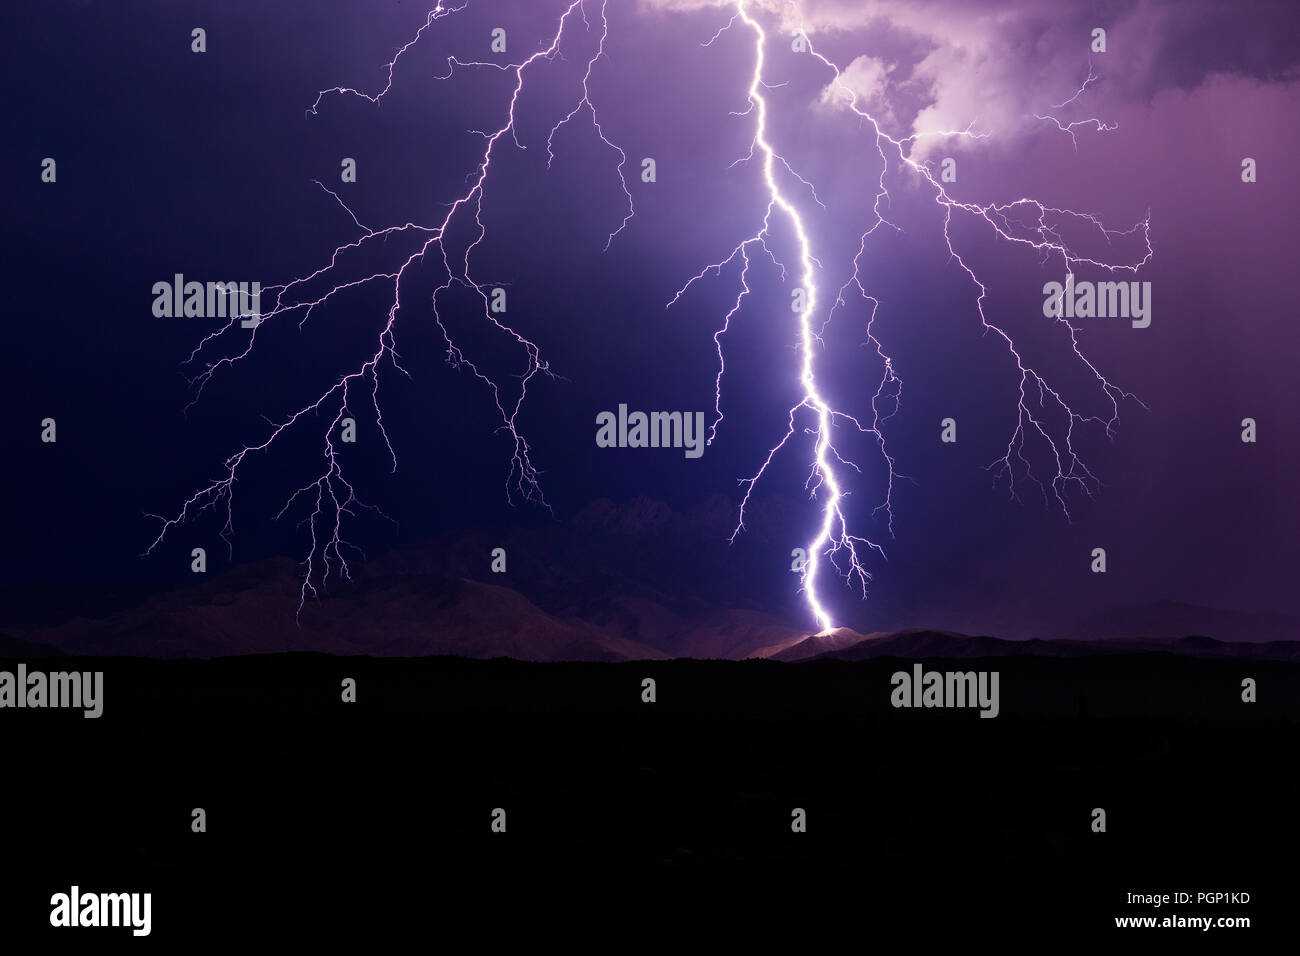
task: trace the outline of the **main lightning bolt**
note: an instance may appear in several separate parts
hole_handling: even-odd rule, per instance
[[[1018,478],[1035,482],[1047,503],[1049,492],[1069,518],[1064,490],[1076,486],[1091,497],[1098,481],[1074,450],[1075,425],[1099,423],[1109,438],[1119,421],[1119,401],[1137,398],[1109,381],[1079,349],[1078,329],[1061,316],[1055,319],[1066,327],[1073,354],[1095,380],[1110,406],[1109,417],[1079,415],[1020,352],[1010,334],[989,320],[985,310],[986,287],[952,243],[951,226],[954,214],[970,215],[988,226],[997,237],[1033,250],[1044,259],[1059,257],[1068,275],[1081,266],[1136,273],[1152,256],[1149,216],[1127,231],[1109,230],[1093,216],[1023,198],[1005,204],[956,201],[912,148],[922,137],[983,139],[987,135],[968,128],[891,137],[864,108],[836,65],[813,47],[806,30],[799,30],[810,54],[830,71],[835,92],[872,132],[872,144],[881,164],[873,202],[874,222],[862,233],[851,276],[841,286],[819,327],[814,324],[820,299],[817,277],[820,264],[813,254],[807,227],[795,201],[782,189],[778,167],[807,188],[817,203],[816,192],[773,148],[767,132],[768,104],[762,92],[780,87],[765,79],[767,34],[745,0],[735,0],[735,13],[703,46],[709,46],[739,22],[754,33],[754,66],[747,92],[750,108],[738,115],[755,114],[755,131],[748,159],[760,155],[767,201],[761,228],[740,242],[726,258],[705,267],[672,296],[669,307],[706,275],[718,276],[738,258],[742,261],[737,298],[713,336],[719,358],[711,442],[721,421],[721,380],[726,369],[721,340],[749,294],[750,248],[759,247],[772,256],[767,244],[775,211],[786,219],[798,245],[805,306],[799,314],[801,400],[790,409],[785,431],[752,476],[742,480],[745,490],[733,539],[743,529],[746,504],[757,482],[797,432],[800,415],[812,421],[805,429],[813,437],[813,454],[807,486],[813,497],[820,497],[821,520],[808,548],[801,584],[810,609],[824,634],[835,625],[821,598],[818,577],[824,559],[864,591],[870,578],[861,561],[863,548],[885,555],[880,545],[850,533],[843,509],[845,493],[837,467],[859,468],[839,454],[833,443],[833,427],[845,423],[876,440],[888,472],[883,495],[875,512],[884,511],[893,534],[892,492],[898,474],[894,457],[887,450],[882,424],[898,411],[903,381],[874,331],[879,301],[868,292],[861,270],[869,239],[882,224],[894,227],[881,212],[881,201],[890,198],[885,180],[891,166],[918,177],[930,189],[943,214],[943,236],[950,256],[978,290],[975,307],[983,328],[1002,339],[1019,373],[1017,421],[1003,457],[989,466],[996,482],[1005,477],[1013,499]],[[816,346],[851,288],[870,306],[865,339],[882,363],[882,376],[870,403],[873,417],[869,426],[830,405],[819,388],[815,371]],[[1140,233],[1146,250],[1138,262],[1118,263],[1075,254],[1060,233],[1067,223],[1082,223],[1109,241]],[[1026,441],[1041,437],[1056,468],[1050,478],[1039,477],[1026,453]],[[1058,109],[1078,99],[1097,78],[1091,70],[1080,89]],[[1049,411],[1065,416],[1063,434],[1049,425]],[[798,23],[803,21],[797,4],[787,3]],[[1070,133],[1082,122],[1060,127]]]
[[[740,0],[726,30],[738,20],[755,32],[755,66],[746,95],[755,119],[755,130],[748,159],[759,155],[768,201],[761,229],[738,245],[726,259],[707,267],[674,295],[670,307],[697,280],[710,271],[719,272],[739,255],[744,261],[740,279],[742,290],[714,338],[722,362],[721,338],[750,290],[746,280],[751,263],[747,248],[756,244],[772,255],[766,244],[777,211],[789,222],[798,246],[800,276],[804,298],[799,313],[802,399],[789,410],[787,431],[753,476],[741,482],[746,486],[733,539],[743,526],[745,509],[751,492],[776,455],[796,432],[799,413],[809,413],[813,421],[814,455],[809,482],[813,494],[822,493],[824,499],[819,530],[808,547],[802,585],[807,602],[823,630],[833,629],[833,622],[818,597],[817,573],[822,556],[833,563],[839,555],[849,563],[845,573],[857,577],[864,590],[869,577],[859,558],[859,547],[880,548],[866,539],[849,534],[841,503],[844,493],[833,462],[847,464],[832,444],[832,427],[837,419],[846,420],[862,431],[868,431],[855,418],[833,409],[819,392],[814,365],[814,343],[820,339],[812,324],[818,307],[817,267],[808,231],[797,205],[782,190],[777,174],[778,165],[807,188],[817,202],[815,191],[774,149],[767,134],[768,103],[763,94],[766,34],[760,22],[750,15],[744,0]],[[716,414],[710,434],[711,442],[722,417],[720,402],[721,363],[715,390]]]
[[[328,263],[310,274],[262,291],[271,304],[253,324],[246,344],[213,358],[203,358],[242,325],[237,317],[200,341],[186,363],[205,361],[204,369],[191,381],[194,403],[215,374],[239,363],[254,351],[258,333],[267,323],[299,313],[301,330],[314,311],[349,290],[377,283],[391,286],[391,299],[373,351],[357,368],[280,421],[269,421],[268,435],[258,443],[245,445],[224,461],[223,474],[188,498],[172,518],[154,515],[163,525],[145,555],[157,548],[174,528],[206,510],[225,510],[220,536],[232,549],[234,488],[251,457],[267,451],[292,429],[317,417],[329,421],[322,433],[324,468],[313,480],[293,492],[275,517],[278,521],[300,499],[311,503],[305,519],[312,542],[306,558],[299,608],[335,572],[351,578],[345,548],[361,552],[343,537],[344,518],[363,508],[379,511],[361,502],[346,475],[334,435],[355,402],[364,401],[373,411],[375,425],[395,472],[398,460],[385,425],[379,398],[380,370],[388,367],[410,378],[400,361],[396,346],[396,323],[404,308],[403,287],[419,264],[432,261],[445,275],[430,299],[431,315],[444,343],[447,363],[467,370],[486,387],[500,420],[499,428],[513,445],[505,493],[512,504],[516,497],[546,506],[528,442],[519,430],[518,419],[531,382],[539,375],[554,376],[538,345],[499,318],[490,308],[490,283],[475,276],[470,259],[488,233],[482,217],[483,198],[496,152],[507,142],[526,150],[517,135],[517,107],[531,66],[555,59],[577,15],[591,32],[585,0],[573,0],[566,6],[548,43],[519,63],[503,64],[448,58],[448,77],[457,67],[498,69],[514,79],[501,124],[493,131],[471,131],[484,138],[484,149],[464,192],[452,201],[441,220],[431,224],[406,223],[376,230],[364,226],[336,193],[324,188],[364,233],[358,240],[336,247]],[[458,346],[440,310],[440,299],[456,287],[478,296],[484,321],[521,352],[522,369],[514,374],[518,391],[510,395]],[[626,154],[607,137],[592,100],[590,80],[597,62],[604,56],[608,27],[605,0],[599,6],[599,40],[587,63],[577,104],[552,127],[546,141],[549,169],[557,134],[582,113],[587,114],[600,141],[617,155],[616,173],[628,206],[626,212],[607,238],[606,249],[635,213],[624,173]],[[439,2],[416,33],[387,63],[387,83],[373,95],[345,86],[321,91],[307,113],[315,115],[329,95],[357,96],[379,106],[392,87],[398,62],[436,22],[464,10],[467,4],[448,8]],[[348,277],[344,262],[408,242],[410,251],[389,269]],[[474,238],[459,252],[450,249],[449,233],[465,219]]]

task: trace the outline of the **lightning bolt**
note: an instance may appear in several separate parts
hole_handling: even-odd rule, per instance
[[[839,453],[832,441],[832,427],[840,421],[879,438],[878,421],[868,428],[851,415],[831,407],[818,389],[814,357],[821,330],[813,327],[820,301],[817,274],[820,267],[799,208],[778,182],[778,167],[803,186],[820,206],[815,189],[774,149],[767,132],[768,103],[762,91],[777,88],[764,82],[766,33],[743,0],[737,0],[735,15],[704,46],[710,45],[739,20],[754,33],[754,68],[746,95],[750,107],[739,115],[754,114],[754,134],[746,161],[758,155],[768,200],[761,228],[737,245],[725,259],[707,266],[676,293],[667,305],[673,306],[691,286],[710,272],[718,274],[739,256],[743,262],[740,277],[741,291],[714,337],[719,357],[719,373],[715,383],[715,417],[710,430],[710,444],[722,419],[720,390],[725,364],[721,340],[750,291],[747,280],[751,262],[748,251],[751,246],[760,247],[776,260],[767,244],[774,214],[779,212],[792,230],[799,253],[799,274],[805,299],[799,311],[800,381],[804,394],[789,411],[786,432],[770,450],[757,472],[742,481],[745,490],[732,540],[743,530],[745,511],[753,490],[779,452],[797,432],[800,415],[812,420],[813,458],[806,487],[813,496],[822,493],[822,516],[818,531],[808,547],[806,563],[802,575],[802,588],[810,609],[824,632],[835,626],[819,597],[816,577],[823,558],[839,569],[837,558],[847,563],[841,572],[858,581],[864,595],[870,575],[861,562],[860,549],[874,549],[884,556],[883,548],[868,539],[850,534],[841,501],[845,495],[836,464],[858,468]],[[892,488],[893,458],[887,456]],[[888,365],[887,379],[893,379],[892,364]],[[875,398],[879,398],[885,387],[883,383]]]
[[[954,215],[972,217],[987,226],[995,237],[1036,252],[1043,260],[1059,257],[1068,275],[1081,266],[1136,273],[1152,256],[1149,215],[1127,231],[1111,230],[1090,214],[1050,206],[1026,197],[1004,204],[963,202],[952,197],[928,165],[915,157],[913,148],[921,138],[986,138],[972,127],[891,137],[865,108],[834,62],[814,48],[806,30],[799,30],[810,54],[829,71],[836,94],[868,129],[880,166],[873,202],[874,221],[862,233],[851,276],[840,287],[819,326],[816,317],[821,300],[816,259],[800,207],[781,186],[781,171],[805,187],[819,205],[815,190],[773,148],[766,130],[769,106],[763,91],[781,87],[765,78],[767,34],[747,0],[735,0],[733,16],[702,46],[710,46],[740,22],[754,34],[754,67],[747,90],[748,110],[734,115],[754,115],[755,128],[748,159],[760,156],[767,201],[761,227],[734,247],[727,256],[696,273],[669,301],[669,308],[705,276],[718,276],[740,259],[739,293],[713,336],[719,359],[710,443],[722,421],[721,384],[726,365],[721,341],[749,294],[750,250],[762,249],[775,261],[767,244],[776,212],[781,214],[796,240],[805,307],[799,314],[799,379],[804,394],[788,413],[785,430],[753,475],[740,481],[745,490],[732,540],[743,530],[745,509],[753,490],[776,456],[798,434],[802,417],[813,446],[807,490],[820,501],[821,519],[809,545],[801,579],[802,592],[823,634],[834,629],[834,622],[822,599],[818,577],[823,559],[865,593],[870,577],[861,560],[868,549],[885,556],[881,545],[850,533],[842,504],[846,494],[838,468],[861,469],[838,453],[832,439],[835,426],[850,426],[876,440],[887,474],[882,500],[873,513],[886,512],[888,531],[893,536],[892,495],[898,472],[881,427],[899,409],[903,382],[874,329],[879,305],[862,276],[868,241],[882,225],[897,229],[881,212],[881,202],[890,200],[885,178],[892,171],[921,180],[942,211],[943,236],[949,255],[977,290],[975,305],[982,328],[1002,339],[1019,375],[1017,420],[1004,455],[988,466],[996,482],[1004,478],[1014,499],[1018,480],[1033,481],[1049,504],[1049,492],[1069,520],[1065,491],[1075,486],[1091,497],[1099,482],[1075,451],[1075,425],[1099,424],[1109,438],[1119,421],[1119,402],[1137,397],[1108,380],[1081,351],[1077,329],[1061,315],[1074,355],[1097,384],[1110,407],[1109,417],[1078,414],[1040,372],[1027,362],[1008,331],[990,321],[984,307],[988,289],[952,242],[951,227]],[[869,424],[831,406],[818,387],[815,358],[822,334],[853,288],[870,309],[865,334],[883,369],[870,403],[872,417]],[[1077,254],[1061,235],[1065,226],[1083,224],[1107,241],[1140,233],[1146,250],[1137,262],[1112,262]],[[1056,470],[1048,478],[1040,477],[1025,449],[1029,440],[1043,440]],[[1075,102],[1098,77],[1091,70],[1079,91],[1056,108]],[[1049,425],[1050,412],[1064,415],[1064,430]],[[798,23],[804,22],[798,4],[786,3]],[[1072,133],[1081,122],[1060,128]]]
[[[548,43],[520,62],[505,64],[448,58],[447,78],[458,68],[496,69],[512,76],[513,84],[500,125],[491,131],[469,131],[483,137],[484,149],[468,179],[468,188],[451,202],[441,220],[430,224],[405,223],[375,230],[366,227],[336,193],[323,187],[363,233],[357,240],[336,247],[327,264],[309,274],[263,290],[263,300],[270,299],[271,309],[262,311],[243,347],[218,349],[237,334],[238,318],[200,340],[185,364],[203,363],[202,369],[191,381],[193,406],[215,374],[238,364],[255,350],[259,330],[297,314],[301,331],[314,311],[352,289],[373,285],[389,285],[392,296],[373,351],[357,368],[279,421],[267,419],[268,432],[262,441],[245,445],[225,460],[221,476],[192,494],[171,517],[149,515],[162,523],[158,535],[143,554],[151,554],[175,528],[206,511],[225,512],[220,536],[233,554],[233,492],[249,461],[312,420],[327,420],[322,436],[323,469],[314,479],[292,492],[274,519],[279,520],[300,500],[309,503],[305,523],[310,536],[298,614],[309,595],[316,598],[332,572],[350,578],[347,553],[364,554],[344,537],[344,518],[355,517],[360,508],[383,513],[361,502],[345,472],[335,433],[356,403],[366,403],[395,472],[398,459],[384,422],[379,395],[381,369],[412,377],[400,361],[396,343],[396,326],[410,305],[403,301],[404,288],[419,267],[432,263],[444,276],[431,297],[430,314],[444,342],[446,360],[453,368],[464,368],[485,387],[500,419],[499,429],[513,445],[505,492],[512,505],[517,498],[547,507],[529,443],[519,429],[519,418],[531,382],[540,375],[556,378],[538,345],[499,318],[490,308],[489,291],[494,284],[476,276],[470,260],[488,233],[481,211],[494,157],[507,143],[526,150],[518,138],[517,109],[529,69],[539,62],[555,60],[578,15],[587,34],[593,31],[584,0],[573,0],[565,8]],[[439,305],[448,292],[459,287],[479,297],[483,320],[519,351],[522,366],[511,394],[481,369],[454,339]],[[587,64],[577,104],[552,127],[546,141],[549,168],[555,157],[555,136],[580,115],[587,115],[600,141],[617,156],[616,174],[628,207],[606,240],[606,249],[633,217],[634,210],[624,173],[627,155],[606,136],[589,90],[593,70],[605,54],[608,25],[605,0],[599,4],[599,38]],[[414,36],[387,62],[387,82],[376,94],[343,86],[321,91],[307,113],[314,116],[330,96],[357,96],[379,106],[392,87],[399,60],[439,21],[468,7],[436,5]],[[409,252],[385,270],[349,274],[348,263],[405,243]],[[464,222],[474,239],[455,251],[448,236]]]
[[[1078,142],[1076,128],[1092,126],[1097,132],[1108,132],[1118,129],[1118,124],[1105,122],[1094,116],[1064,124],[1055,114],[1034,114],[1036,119],[1054,123],[1059,130],[1070,135],[1074,147],[1077,151]],[[1062,102],[1052,106],[1052,110],[1060,110],[1079,100],[1086,92],[1090,86],[1101,79],[1090,61],[1088,74],[1074,94]]]
[[[718,360],[709,444],[724,421],[722,387],[726,369],[724,338],[752,295],[750,273],[768,261],[786,278],[787,270],[768,243],[777,229],[787,230],[798,252],[796,274],[804,297],[797,324],[799,399],[788,411],[785,429],[753,474],[740,480],[744,491],[731,541],[743,530],[750,497],[778,454],[801,433],[811,438],[812,454],[805,488],[820,507],[820,520],[808,546],[800,587],[823,634],[835,628],[819,577],[826,564],[865,593],[871,577],[864,563],[868,551],[886,557],[882,545],[851,532],[845,512],[845,470],[862,471],[835,446],[836,429],[851,429],[875,440],[887,475],[873,516],[884,512],[889,536],[894,536],[893,490],[900,474],[882,429],[900,408],[903,381],[875,328],[880,305],[863,273],[871,239],[882,226],[899,230],[881,211],[891,200],[887,179],[907,177],[928,189],[942,216],[942,233],[949,256],[977,292],[973,303],[983,330],[1002,341],[1019,377],[1016,423],[1002,457],[988,465],[995,488],[1003,479],[1013,500],[1022,481],[1032,483],[1070,519],[1065,493],[1074,487],[1091,497],[1100,483],[1075,451],[1075,426],[1100,425],[1108,439],[1118,424],[1120,403],[1137,397],[1113,383],[1083,354],[1077,327],[1058,314],[1074,355],[1110,406],[1103,415],[1082,415],[1026,358],[1009,333],[986,314],[987,287],[954,244],[951,229],[955,216],[975,221],[997,238],[1047,260],[1059,259],[1068,277],[1079,268],[1135,273],[1151,259],[1150,215],[1127,230],[1110,230],[1093,215],[1022,198],[1006,203],[977,203],[955,199],[915,149],[923,139],[985,139],[970,126],[894,137],[867,111],[836,65],[800,30],[807,52],[828,71],[837,100],[859,119],[880,166],[873,193],[872,219],[862,231],[850,274],[834,294],[823,293],[823,273],[801,205],[804,196],[825,210],[816,188],[775,149],[769,134],[769,93],[788,84],[767,79],[767,33],[753,6],[790,9],[802,25],[801,11],[791,0],[734,0],[734,13],[703,46],[708,47],[739,24],[753,34],[753,68],[745,93],[747,108],[732,115],[753,118],[749,152],[731,165],[757,163],[766,199],[754,231],[687,281],[666,304],[673,307],[698,282],[736,270],[738,291],[712,336]],[[234,486],[247,462],[309,419],[325,418],[322,472],[290,495],[276,520],[303,498],[312,503],[304,521],[312,537],[300,597],[316,596],[332,572],[350,576],[344,549],[357,550],[342,536],[343,521],[365,508],[345,474],[333,434],[356,401],[371,407],[394,471],[398,463],[378,399],[381,368],[412,376],[399,362],[395,327],[409,306],[402,300],[403,284],[418,267],[429,263],[444,276],[431,297],[430,314],[445,344],[447,363],[466,370],[486,388],[513,447],[505,495],[545,505],[530,447],[517,425],[530,382],[540,375],[556,377],[537,345],[496,316],[490,308],[489,283],[472,269],[471,258],[488,234],[481,210],[494,156],[502,148],[528,149],[519,138],[516,112],[531,66],[556,58],[578,15],[589,35],[588,0],[571,0],[548,43],[520,62],[507,64],[448,58],[445,80],[458,69],[494,69],[512,76],[513,86],[496,130],[472,130],[485,145],[464,190],[438,222],[371,229],[335,193],[318,183],[361,231],[360,239],[336,247],[327,265],[268,291],[273,305],[253,327],[245,346],[209,356],[232,336],[236,320],[200,340],[186,364],[205,363],[192,382],[195,403],[212,377],[252,354],[262,323],[298,313],[300,331],[315,310],[350,289],[372,284],[390,285],[392,297],[373,352],[351,373],[280,421],[268,420],[269,434],[259,443],[245,445],[226,460],[222,476],[199,490],[163,523],[150,554],[170,531],[203,511],[225,508],[221,538],[231,547]],[[818,357],[826,328],[855,295],[868,307],[864,335],[882,369],[866,421],[832,405],[817,377]],[[440,309],[440,300],[457,287],[477,295],[485,322],[519,350],[518,390],[510,394],[472,360],[455,341]],[[584,115],[611,156],[627,209],[606,237],[606,250],[636,213],[625,175],[626,153],[607,136],[592,97],[592,74],[605,53],[608,30],[605,0],[600,0],[599,35],[581,78],[581,94],[545,137],[548,170],[556,159],[555,142],[565,128]],[[358,96],[378,107],[393,85],[398,62],[437,21],[466,9],[438,4],[417,32],[387,63],[387,82],[376,94],[341,86],[320,92],[307,113],[314,116],[329,96]],[[1082,227],[1107,243],[1141,235],[1145,253],[1131,262],[1115,261],[1075,253],[1063,233]],[[410,251],[387,270],[348,276],[345,266],[364,252],[405,243]],[[458,250],[451,248],[449,232],[464,221],[474,237]],[[1052,109],[1063,109],[1078,100],[1099,78],[1091,68],[1075,94]],[[1114,128],[1094,119],[1065,124],[1047,115],[1073,137],[1075,128],[1092,122],[1099,130]],[[1032,442],[1052,468],[1045,472],[1029,454]]]

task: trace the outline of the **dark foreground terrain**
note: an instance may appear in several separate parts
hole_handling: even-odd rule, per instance
[[[363,952],[409,951],[402,938],[430,951],[495,952],[502,934],[565,942],[596,935],[601,952],[623,951],[643,936],[670,930],[683,952],[782,926],[805,932],[804,952],[904,940],[925,953],[940,935],[973,943],[1029,936],[1054,946],[1092,936],[1166,948],[1213,937],[1220,948],[1245,951],[1293,933],[1297,851],[1296,792],[1300,663],[1206,660],[1156,653],[1070,659],[1021,657],[925,662],[927,669],[1000,671],[1000,716],[979,720],[974,710],[893,710],[889,675],[913,661],[522,663],[504,660],[339,658],[310,654],[181,661],[65,657],[26,661],[31,668],[104,671],[104,715],[95,721],[64,711],[0,710],[3,745],[0,922],[7,941],[35,933],[89,952],[116,945],[180,953],[213,940],[286,942],[358,932],[379,940]],[[85,891],[151,891],[153,934],[137,940],[125,929],[50,929],[50,897],[76,883]],[[1248,916],[1250,929],[1116,929],[1115,916]],[[1132,905],[1128,893],[1249,892],[1249,903]],[[1259,703],[1241,702],[1242,678],[1257,680]],[[191,810],[206,809],[207,833],[191,833]],[[791,832],[792,809],[807,811],[807,833]],[[641,702],[643,677],[657,681],[657,702]],[[507,832],[491,832],[493,808],[506,809]],[[343,679],[357,680],[357,702],[341,702]],[[1090,829],[1095,807],[1106,809],[1106,833]],[[620,929],[600,937],[596,928],[613,918]]]

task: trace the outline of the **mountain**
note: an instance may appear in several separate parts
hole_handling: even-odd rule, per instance
[[[753,657],[785,661],[795,661],[806,660],[825,654],[831,654],[851,648],[865,641],[873,641],[889,635],[883,632],[861,634],[848,628],[839,628],[828,634],[807,635],[761,647],[753,653]]]
[[[25,659],[44,658],[60,656],[60,651],[52,645],[32,642],[0,633],[0,658],[17,659]]]
[[[783,661],[833,660],[854,661],[886,657],[914,659],[957,659],[1026,656],[1069,658],[1160,652],[1205,658],[1251,660],[1275,660],[1300,661],[1300,641],[1228,642],[1201,636],[1162,638],[1113,639],[1096,641],[1064,640],[1041,640],[1013,641],[987,636],[968,636],[953,632],[913,629],[890,633],[858,634],[848,629],[840,629],[828,635],[813,635],[788,644],[763,649],[755,655]]]
[[[726,542],[735,506],[724,499],[710,500],[683,516],[648,498],[624,504],[596,500],[563,525],[468,531],[352,565],[350,581],[336,578],[301,603],[301,565],[283,558],[242,565],[179,588],[72,614],[63,607],[40,623],[9,630],[73,653],[182,657],[204,657],[293,651],[400,656],[450,654],[478,658],[505,656],[535,661],[657,659],[676,657],[743,659],[762,646],[796,641],[805,631],[749,593],[774,594],[763,575],[784,581],[786,571],[763,554]],[[492,555],[499,547],[507,553],[507,572],[492,573]]]
[[[98,619],[79,618],[28,633],[28,639],[56,646],[68,653],[163,657],[203,657],[296,651],[393,656],[457,655],[474,658],[509,657],[525,660],[620,660],[664,657],[658,650],[579,621],[565,621],[545,613],[513,589],[457,578],[417,575],[368,577],[317,600],[307,599],[300,612],[296,563],[279,559],[244,567],[203,584],[155,596],[139,606]]]
[[[1291,656],[1300,623],[1284,614],[1243,612],[1163,602],[1076,613],[1042,599],[1032,609],[1004,601],[1015,589],[996,591],[989,605],[945,609],[931,601],[921,608],[874,599],[851,612],[870,616],[872,628],[810,635],[789,558],[790,532],[781,530],[787,507],[781,500],[756,501],[747,513],[747,533],[730,542],[737,506],[726,498],[709,499],[684,514],[650,498],[621,503],[596,500],[566,520],[454,533],[352,564],[350,580],[332,574],[327,587],[301,601],[301,565],[284,558],[244,564],[162,591],[113,594],[53,586],[39,596],[0,591],[0,629],[32,643],[73,653],[191,657],[296,651],[393,656],[450,654],[479,658],[506,656],[535,661],[689,658],[807,660],[830,655],[853,660],[876,656],[964,658],[1031,654],[1059,657],[1155,650],[1218,657]],[[1053,607],[1060,627],[1047,628],[1040,616]],[[506,553],[506,570],[492,568],[498,548]],[[962,634],[986,627],[1004,638]],[[900,629],[900,624],[929,623],[926,629]]]
[[[1300,620],[1293,615],[1271,612],[1246,612],[1233,609],[1215,608],[1165,600],[1147,603],[1117,605],[1081,616],[1074,628],[1057,630],[1058,637],[1085,639],[1099,635],[1140,636],[1207,634],[1232,642],[1251,641],[1300,640]]]

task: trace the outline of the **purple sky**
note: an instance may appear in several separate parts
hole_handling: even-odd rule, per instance
[[[983,467],[1001,457],[1015,428],[1019,376],[1002,340],[981,330],[973,282],[947,254],[941,210],[921,177],[890,166],[885,226],[867,241],[859,275],[880,304],[873,330],[904,384],[900,409],[882,427],[898,471],[893,540],[875,509],[887,478],[873,442],[845,439],[862,476],[843,470],[852,532],[883,544],[889,561],[869,555],[870,601],[838,582],[822,584],[839,619],[863,629],[882,619],[1003,631],[1022,600],[1043,620],[1056,608],[1168,599],[1256,611],[1297,610],[1300,510],[1293,488],[1300,431],[1293,377],[1300,344],[1293,279],[1297,211],[1290,170],[1297,147],[1297,15],[1283,2],[1243,8],[1205,3],[804,3],[801,18],[817,50],[837,64],[891,137],[968,127],[983,138],[930,139],[913,157],[958,160],[953,200],[982,204],[1030,197],[1127,229],[1148,216],[1154,257],[1137,278],[1152,283],[1152,326],[1111,319],[1078,320],[1080,348],[1107,378],[1146,403],[1122,402],[1116,435],[1081,426],[1077,450],[1103,484],[1095,501],[1070,494],[1071,521],[1024,482],[1019,503]],[[34,515],[9,517],[12,539],[38,542],[5,565],[36,580],[85,575],[144,550],[153,529],[141,512],[172,513],[241,443],[261,439],[260,415],[282,416],[364,358],[385,313],[383,297],[359,293],[216,386],[187,422],[178,363],[209,328],[149,318],[147,288],[176,271],[276,282],[320,268],[357,229],[313,178],[338,188],[338,157],[356,156],[362,175],[344,189],[349,208],[369,227],[436,220],[463,190],[483,141],[465,130],[502,122],[511,76],[491,69],[459,69],[445,81],[447,58],[489,59],[488,31],[505,26],[513,62],[551,36],[563,3],[471,3],[436,25],[399,61],[382,107],[357,97],[326,97],[317,117],[303,116],[322,88],[382,89],[386,62],[426,19],[417,5],[269,3],[238,12],[136,2],[111,15],[64,3],[31,14],[33,43],[12,66],[37,83],[37,99],[19,111],[7,159],[26,176],[45,154],[60,156],[58,197],[33,189],[20,210],[29,244],[12,255],[22,269],[81,274],[56,339],[27,324],[13,331],[18,409],[39,419],[51,408],[92,437],[12,476]],[[608,43],[589,85],[606,136],[625,151],[636,216],[605,253],[603,241],[624,215],[616,158],[581,115],[556,135],[555,164],[546,170],[546,133],[575,103],[596,36],[576,20],[558,61],[540,64],[519,104],[518,149],[502,145],[485,190],[478,272],[511,282],[512,318],[566,380],[539,382],[519,417],[561,520],[591,498],[663,497],[682,510],[715,494],[739,498],[798,399],[797,320],[788,307],[794,282],[761,256],[727,337],[721,429],[702,460],[594,448],[594,414],[610,408],[713,410],[714,333],[738,291],[735,269],[700,283],[670,311],[663,306],[686,280],[755,232],[768,202],[757,162],[730,167],[750,150],[755,116],[743,114],[753,65],[754,35],[740,22],[703,47],[735,12],[727,3],[610,1]],[[400,473],[361,464],[368,500],[380,500],[413,540],[446,526],[450,510],[469,523],[513,520],[503,501],[508,459],[489,400],[470,376],[448,370],[419,302],[442,280],[431,267],[404,292],[397,338],[418,370],[414,385],[383,379]],[[785,173],[780,186],[807,217],[824,315],[870,223],[880,161],[871,129],[827,93],[831,71],[791,48],[795,4],[749,4],[769,33],[766,74],[771,142],[826,206]],[[1062,263],[996,238],[986,224],[954,212],[952,245],[986,285],[985,309],[1080,414],[1110,416],[1105,395],[1042,310],[1042,283],[1063,278]],[[277,551],[302,557],[305,539],[267,521],[320,450],[310,434],[242,489],[235,561]],[[867,418],[882,366],[865,341],[867,309],[855,299],[828,326],[816,367],[831,405]],[[775,562],[809,538],[820,508],[803,497],[812,444],[795,438],[754,493],[792,500],[787,546],[771,545]],[[474,330],[469,316],[462,331],[491,374],[510,378],[519,356]],[[1081,230],[1066,237],[1082,255],[1130,261],[1142,248]],[[125,444],[137,466],[104,476],[96,505],[79,499],[76,475],[93,473]],[[86,221],[111,223],[113,246],[91,257],[79,237]],[[787,265],[798,259],[787,220],[777,216],[769,248]],[[1095,116],[1112,130],[1077,126],[1074,140],[1036,112],[1071,122]],[[354,535],[375,549],[398,543],[380,523]],[[197,58],[184,39],[194,24],[208,28],[210,52]],[[127,49],[101,49],[102,31],[125,24]],[[110,426],[94,406],[109,386],[119,395]],[[1105,579],[1088,573],[1089,552],[1108,549]],[[938,442],[942,417],[958,419],[957,445]],[[656,158],[658,182],[639,182],[640,158]],[[1258,420],[1258,443],[1239,441],[1244,416]],[[1106,28],[1107,52],[1090,54],[1090,31]],[[96,527],[81,566],[67,551]],[[1241,182],[1242,158],[1258,161],[1258,183]],[[1097,78],[1071,105],[1055,111],[1093,70]],[[387,245],[366,263],[392,265]]]

